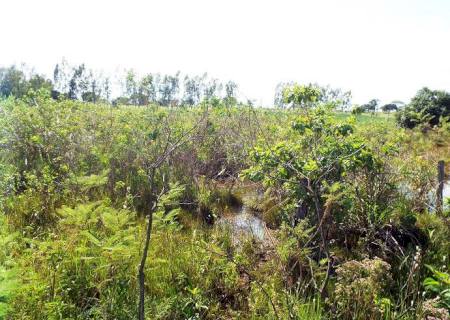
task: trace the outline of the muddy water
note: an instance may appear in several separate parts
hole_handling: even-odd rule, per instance
[[[436,209],[436,190],[430,190],[427,196],[428,208],[429,212],[434,212]],[[447,200],[446,199],[450,198],[450,180],[449,180],[444,183],[443,190],[444,209],[450,209],[450,204],[447,204]],[[403,184],[399,186],[400,190],[406,197],[410,199],[412,198],[414,194],[410,187],[405,184]]]
[[[447,203],[447,198],[450,198],[450,180],[449,180],[445,182],[443,188],[443,196],[444,210],[446,210],[450,209],[450,203],[448,206]],[[432,191],[433,192],[430,192],[428,196],[429,198],[429,208],[432,212],[436,210],[436,193]]]
[[[260,218],[256,216],[244,205],[243,206],[232,211],[218,220],[217,225],[224,227],[229,228],[234,238],[237,239],[243,236],[250,236],[260,241],[266,241],[269,235],[264,221]],[[444,205],[448,209],[450,209],[445,199],[450,197],[450,181],[447,181],[444,185],[443,193]],[[430,199],[430,210],[434,212],[435,200],[431,196]],[[434,192],[432,196],[435,196]]]
[[[242,236],[250,236],[258,240],[263,241],[266,237],[266,229],[264,221],[258,217],[252,214],[245,205],[239,209],[233,212],[222,218],[218,221],[218,225],[230,228],[230,230],[234,238],[238,238]]]

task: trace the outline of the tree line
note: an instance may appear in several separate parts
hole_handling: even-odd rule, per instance
[[[53,72],[52,79],[32,71],[26,71],[24,66],[13,66],[0,68],[0,97],[14,96],[20,98],[26,96],[30,90],[36,91],[42,89],[49,91],[54,99],[59,99],[63,98],[95,103],[99,102],[117,105],[142,105],[155,104],[166,106],[193,106],[207,100],[212,106],[222,103],[229,106],[241,103],[238,99],[239,85],[233,81],[224,82],[205,73],[201,75],[183,75],[179,72],[172,74],[164,74],[154,73],[138,74],[135,70],[129,69],[115,79],[109,77],[102,72],[89,68],[85,64],[71,65],[64,59],[55,65]],[[317,98],[314,102],[331,104],[342,111],[348,111],[351,107],[351,92],[317,84],[310,84],[302,87],[313,90],[317,89]],[[296,84],[293,82],[280,82],[275,89],[274,107],[289,108],[291,104],[284,102],[283,91]],[[242,101],[249,105],[253,104],[251,100]]]
[[[205,73],[201,75],[183,75],[179,72],[172,74],[149,73],[141,75],[130,69],[113,81],[101,72],[88,68],[85,64],[71,65],[64,59],[54,67],[52,80],[31,70],[27,70],[25,66],[13,66],[0,68],[0,97],[10,97],[23,98],[31,92],[42,90],[49,91],[53,99],[69,99],[95,103],[99,102],[117,105],[135,105],[142,106],[152,104],[164,106],[193,106],[205,101],[214,106],[222,105],[231,106],[241,103],[238,99],[239,85],[233,81],[223,82],[218,79],[210,77]],[[397,111],[397,123],[410,129],[423,123],[432,127],[448,121],[450,117],[450,94],[444,91],[425,88],[418,91],[408,105],[400,101],[395,101],[382,105],[378,99],[373,99],[363,105],[351,105],[351,92],[336,88],[314,84],[301,85],[293,82],[281,82],[275,87],[274,106],[280,108],[312,108],[318,105],[325,104],[331,105],[335,110],[350,111],[354,114]],[[246,104],[252,105],[251,101],[247,99]]]
[[[71,65],[64,59],[55,66],[52,79],[32,71],[27,71],[24,65],[20,67],[13,65],[9,67],[0,68],[0,96],[5,97],[13,96],[19,98],[26,96],[31,90],[36,91],[43,89],[51,92],[51,96],[56,99],[63,98],[95,103],[99,102],[117,104],[139,105],[158,104],[164,106],[192,106],[206,100],[214,104],[220,101],[228,105],[238,104],[238,84],[232,81],[223,82],[218,79],[209,77],[207,73],[200,75],[183,75],[179,72],[172,74],[149,73],[140,75],[132,69],[126,70],[125,74],[113,80],[102,72],[88,68],[85,64]]]

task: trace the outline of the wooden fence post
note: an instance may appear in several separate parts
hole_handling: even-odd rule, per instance
[[[442,212],[443,208],[443,189],[444,185],[445,171],[444,173],[445,167],[444,162],[445,161],[441,160],[438,163],[438,184],[437,191],[436,204],[436,208],[437,212]]]

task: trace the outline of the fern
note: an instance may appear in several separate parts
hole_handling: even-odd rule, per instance
[[[444,307],[450,310],[450,274],[440,271],[429,265],[425,266],[433,273],[433,277],[427,277],[424,281],[424,286],[427,291],[438,295],[439,299],[439,304]]]

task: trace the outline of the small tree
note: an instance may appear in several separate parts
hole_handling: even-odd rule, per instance
[[[318,103],[321,96],[321,91],[318,87],[311,84],[307,85],[301,85],[296,84],[284,88],[283,93],[283,99],[285,103],[291,104],[294,108],[298,107],[307,109],[313,107]]]
[[[146,144],[147,148],[144,152],[145,156],[140,159],[140,170],[145,177],[148,183],[148,190],[145,196],[151,201],[151,205],[147,206],[145,214],[147,221],[143,250],[138,272],[139,294],[138,319],[145,320],[145,269],[147,257],[150,246],[151,236],[153,228],[153,219],[155,214],[164,202],[169,200],[179,192],[168,187],[166,178],[167,168],[167,164],[171,157],[182,145],[186,144],[203,121],[203,117],[189,129],[181,130],[171,125],[172,121],[169,116],[161,116],[158,127],[147,138]]]
[[[381,107],[382,111],[385,112],[390,113],[392,111],[396,111],[398,110],[398,106],[396,104],[392,103],[388,104],[386,104]]]
[[[364,113],[365,109],[364,106],[361,106],[357,105],[355,106],[354,106],[352,110],[352,114],[357,115]]]
[[[289,136],[296,138],[273,145],[266,145],[255,148],[251,154],[253,161],[253,166],[244,172],[245,176],[254,181],[261,181],[267,186],[275,186],[284,190],[288,201],[291,201],[287,208],[293,211],[290,216],[294,225],[298,219],[308,219],[313,225],[314,232],[307,244],[319,247],[319,251],[316,256],[324,258],[327,262],[327,268],[319,290],[321,294],[325,295],[332,262],[328,241],[326,234],[332,220],[331,211],[333,202],[345,182],[344,176],[351,171],[361,168],[370,169],[374,164],[374,158],[371,152],[362,141],[353,135],[354,127],[351,123],[336,123],[325,109],[319,108],[300,116],[292,125]],[[320,240],[315,239],[318,235]]]
[[[362,105],[365,111],[374,113],[377,109],[379,105],[379,100],[377,99],[372,99],[366,104]]]

